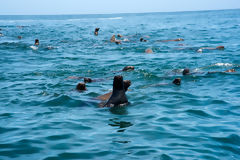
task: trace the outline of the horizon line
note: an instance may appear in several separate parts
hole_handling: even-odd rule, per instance
[[[204,10],[205,9],[201,10],[194,10],[178,11],[158,11],[154,12],[156,11],[150,12],[127,12],[111,13],[77,13],[61,14],[0,14],[0,16],[60,16],[77,15],[106,15],[123,14],[143,14],[160,13],[170,13],[187,12],[193,12],[214,11],[232,10],[240,10],[240,8],[235,8],[231,9],[220,9]]]

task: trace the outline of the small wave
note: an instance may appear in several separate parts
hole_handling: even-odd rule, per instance
[[[123,17],[113,17],[109,18],[99,18],[99,20],[116,20],[123,19]]]
[[[67,21],[79,21],[88,20],[84,18],[83,18],[81,19],[67,19]]]

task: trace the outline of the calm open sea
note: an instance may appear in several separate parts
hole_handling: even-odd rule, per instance
[[[159,159],[164,160],[179,159],[240,160],[240,154],[240,35],[240,10],[223,10],[217,11],[162,13],[132,14],[92,15],[27,16],[0,16],[0,55],[0,159],[33,160],[93,159]],[[112,87],[113,77],[119,74],[126,80],[131,80],[132,84],[126,94],[131,104],[125,107],[110,108],[98,108],[99,101],[93,99],[110,91]],[[87,91],[80,93],[75,90],[76,84],[83,81],[79,79],[66,79],[70,76],[97,78],[102,78],[106,80],[87,84]],[[108,42],[113,34],[121,34],[130,42],[124,42],[120,45]],[[225,46],[225,50],[204,50],[201,54],[195,51],[201,47],[215,47],[221,45]],[[185,68],[189,68],[198,74],[184,76],[180,73]],[[207,74],[208,71],[223,71],[234,68],[236,73],[221,73]],[[135,66],[135,70],[127,72],[116,72],[128,65]],[[172,80],[178,77],[182,79],[181,87],[171,84]],[[175,39],[184,38],[182,42],[159,42],[159,40]],[[39,39],[41,45],[36,49],[29,48],[34,44],[34,39]],[[94,36],[93,32],[96,27],[100,27],[99,36]],[[150,54],[143,53],[146,48],[151,48],[154,53]],[[146,38],[148,42],[139,42],[140,37]],[[16,37],[22,35],[22,40]],[[154,85],[159,83],[168,85]]]

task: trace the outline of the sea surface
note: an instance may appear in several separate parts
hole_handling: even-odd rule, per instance
[[[0,16],[0,55],[0,160],[53,160],[86,159],[124,159],[197,160],[201,159],[214,160],[240,160],[240,14],[240,10],[222,10],[218,11],[129,14],[92,15],[23,16]],[[131,80],[132,84],[126,93],[130,104],[124,107],[100,108],[96,97],[111,91],[114,75],[122,75],[125,80]],[[76,91],[76,85],[84,80],[75,77],[89,77],[100,81],[86,84],[87,91],[83,92]],[[110,39],[113,34],[120,34],[124,36],[120,45],[110,43]],[[202,47],[212,47],[225,46],[225,50],[204,50],[200,53],[196,51]],[[129,65],[136,67],[133,71],[121,72],[122,68]],[[189,68],[194,74],[183,76],[181,71],[185,68]],[[180,87],[171,83],[176,78],[182,78]],[[183,37],[184,41],[161,42],[161,40],[169,40]],[[35,39],[39,39],[40,43],[38,47],[32,47]],[[99,35],[95,36],[93,32],[96,27],[100,28]],[[154,52],[150,54],[145,53],[146,48],[151,48]],[[236,73],[224,73],[229,69],[235,69]],[[142,37],[149,41],[145,42],[138,41]],[[213,71],[217,73],[208,74]],[[22,35],[22,39],[17,38]]]

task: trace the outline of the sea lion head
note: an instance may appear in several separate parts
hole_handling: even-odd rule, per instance
[[[117,34],[117,37],[122,38],[123,36],[121,34]]]
[[[181,83],[181,78],[177,78],[175,79],[174,79],[172,83],[176,85],[180,85]]]
[[[187,75],[190,74],[190,70],[187,68],[185,68],[182,73],[183,75]]]
[[[39,45],[39,40],[37,39],[35,39],[35,45]]]
[[[119,40],[115,40],[115,43],[119,45],[120,43],[121,45],[121,41]]]
[[[115,90],[124,90],[123,77],[120,75],[114,77],[113,86],[113,93],[114,91]]]
[[[124,85],[124,90],[127,91],[129,87],[130,85],[131,87],[131,81],[129,80],[125,80],[123,81]]]
[[[100,29],[101,28],[95,28],[95,32],[98,32]]]
[[[76,90],[81,91],[85,91],[86,90],[86,86],[85,83],[78,83],[77,87],[76,85]]]
[[[85,76],[84,81],[86,83],[91,83],[92,81],[92,79],[90,78],[86,78]]]

